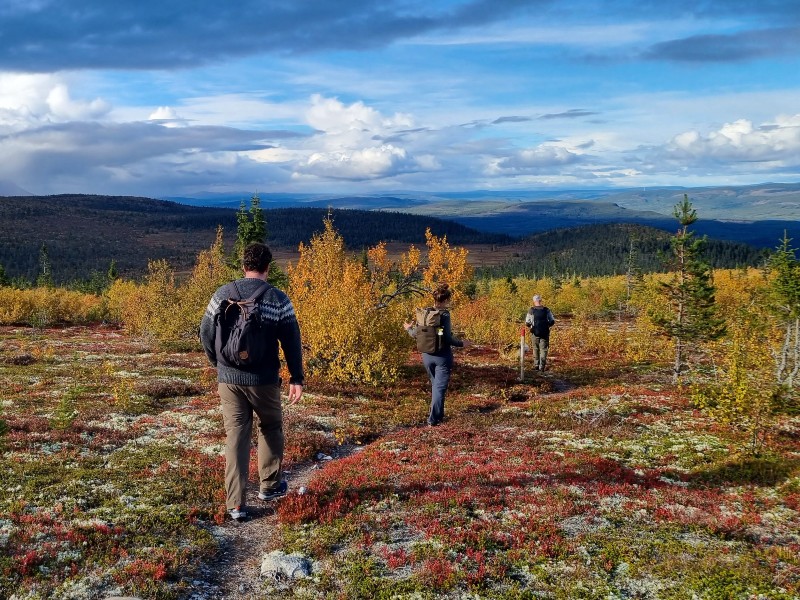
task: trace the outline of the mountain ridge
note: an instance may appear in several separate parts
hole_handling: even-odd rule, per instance
[[[218,224],[224,227],[228,247],[236,233],[236,212],[233,208],[197,207],[165,200],[137,197],[69,194],[43,197],[31,196],[0,197],[0,261],[9,275],[34,279],[39,269],[39,253],[43,243],[47,248],[58,282],[87,276],[90,272],[105,272],[112,258],[122,274],[142,274],[146,269],[148,260],[166,259],[177,269],[190,269],[199,251],[211,246]],[[605,201],[552,201],[500,203],[490,200],[463,202],[452,200],[438,208],[461,207],[460,214],[445,220],[423,212],[399,212],[396,207],[407,200],[391,195],[392,210],[325,208],[331,202],[316,197],[303,206],[279,207],[264,206],[270,234],[268,241],[272,246],[296,249],[300,241],[307,242],[313,234],[322,230],[322,220],[331,210],[337,228],[351,248],[359,249],[382,241],[422,245],[427,226],[454,245],[484,244],[482,261],[501,262],[504,256],[494,246],[511,246],[518,239],[538,232],[604,223],[632,223],[654,227],[666,233],[676,230],[676,220],[651,211],[633,211]],[[798,222],[735,223],[700,219],[693,230],[723,240],[746,242],[764,248],[774,248],[785,230],[796,236]],[[340,197],[336,206],[371,205],[369,197]]]
[[[766,183],[751,185],[729,185],[698,187],[664,186],[640,188],[604,188],[533,190],[481,190],[450,192],[408,191],[391,191],[381,194],[259,194],[264,205],[307,204],[322,206],[332,205],[347,208],[383,209],[388,202],[395,208],[415,207],[415,211],[441,211],[435,204],[451,201],[450,208],[454,206],[467,210],[465,205],[480,202],[497,202],[507,204],[533,203],[553,201],[581,201],[611,203],[632,211],[652,211],[671,219],[674,206],[686,193],[703,219],[749,222],[771,220],[785,221],[800,220],[800,183]],[[197,197],[165,197],[169,200],[203,206],[225,205],[238,207],[240,202],[248,200],[253,193],[232,192],[228,194],[198,193]],[[468,209],[475,212],[474,206]]]
[[[193,207],[163,200],[130,196],[57,195],[0,197],[0,263],[11,277],[35,278],[38,271],[42,244],[46,247],[56,281],[61,282],[86,276],[92,271],[105,272],[113,258],[121,274],[142,274],[149,260],[165,259],[178,269],[190,269],[199,251],[208,248],[213,241],[219,224],[223,227],[226,246],[231,247],[237,230],[236,211],[230,208]],[[451,221],[416,215],[334,209],[332,213],[335,225],[349,246],[358,249],[384,240],[425,245],[425,229],[430,228],[435,235],[446,236],[453,244],[509,244],[514,240],[503,234],[481,232]],[[328,209],[316,207],[265,209],[270,246],[296,249],[300,242],[308,242],[314,233],[321,232]]]

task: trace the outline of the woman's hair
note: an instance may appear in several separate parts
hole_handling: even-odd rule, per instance
[[[452,295],[452,291],[447,283],[440,283],[437,287],[432,293],[434,301],[437,303],[443,303],[449,300]]]

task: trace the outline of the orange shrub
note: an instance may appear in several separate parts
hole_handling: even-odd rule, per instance
[[[497,344],[501,346],[518,342],[520,324],[509,319],[503,307],[495,302],[488,296],[483,296],[462,304],[454,314],[454,328],[460,332],[462,331],[467,339],[479,344]]]
[[[476,299],[463,304],[455,310],[455,328],[464,332],[466,338],[480,344],[494,344],[500,347],[519,344],[519,330],[523,323],[529,304],[518,290],[513,289],[519,280],[513,280],[510,284],[505,278],[482,282]]]
[[[454,291],[454,305],[458,306],[465,298],[463,287],[473,274],[464,248],[450,248],[445,238],[439,238],[426,230],[427,260],[423,263],[422,253],[413,246],[396,262],[390,261],[384,242],[368,250],[367,257],[370,268],[346,253],[343,239],[336,231],[331,220],[326,218],[323,232],[312,239],[309,245],[301,244],[298,264],[288,268],[289,295],[295,307],[302,334],[308,371],[334,381],[360,381],[375,384],[396,379],[400,367],[407,360],[412,341],[403,328],[403,322],[412,319],[414,303],[431,305],[430,291],[440,282],[447,282]]]
[[[553,296],[549,301],[546,295],[544,300],[554,313],[563,314],[570,314],[584,318],[605,316],[619,309],[625,302],[626,290],[625,279],[621,276],[596,277],[574,280],[563,284],[553,292]]]
[[[749,308],[757,312],[763,310],[763,304],[768,292],[768,281],[762,271],[754,268],[742,269],[718,270],[713,271],[714,282],[716,289],[715,297],[721,313],[729,323],[736,318],[739,310]]]
[[[325,220],[324,232],[313,237],[309,245],[301,244],[298,265],[288,267],[289,293],[300,323],[308,371],[335,381],[360,381],[376,384],[381,381],[393,381],[397,376],[399,367],[406,361],[410,340],[401,325],[408,310],[400,303],[390,303],[385,308],[377,309],[383,292],[371,282],[369,272],[366,267],[346,254],[342,237],[336,232],[330,220]]]
[[[135,310],[135,305],[139,303],[139,286],[134,282],[129,280],[117,279],[112,284],[106,293],[109,317],[113,321],[119,323],[124,323],[127,328],[132,332],[142,331],[143,323],[134,318],[140,314]]]
[[[105,305],[103,299],[95,295],[58,288],[36,288],[23,290],[0,286],[0,324],[27,324],[41,326],[58,323],[82,323],[100,320],[105,316]]]
[[[225,264],[222,242],[222,231],[220,227],[215,241],[208,250],[200,252],[191,276],[187,281],[180,283],[176,282],[174,271],[165,260],[151,261],[148,266],[148,274],[143,284],[121,280],[115,281],[107,293],[110,316],[125,324],[130,332],[148,337],[162,344],[191,348],[199,347],[198,334],[199,324],[208,302],[216,288],[233,279],[235,275]]]
[[[468,252],[465,248],[451,248],[445,237],[439,238],[431,233],[430,228],[425,232],[428,251],[428,263],[421,275],[426,289],[433,290],[439,282],[448,283],[453,290],[452,300],[454,305],[458,305],[464,298],[463,289],[463,284],[471,279],[473,271],[467,260]]]
[[[615,354],[624,350],[625,346],[625,340],[626,328],[617,323],[611,323],[607,321],[593,320],[582,317],[577,317],[569,321],[562,322],[551,331],[552,344],[564,350],[569,349],[575,352],[602,355]]]
[[[148,262],[148,274],[143,284],[132,284],[120,281],[115,283],[109,291],[109,297],[114,298],[113,307],[120,312],[121,320],[131,333],[138,334],[160,341],[172,340],[178,337],[178,325],[174,316],[178,309],[179,294],[176,286],[174,272],[166,260]]]
[[[670,360],[673,349],[670,339],[662,334],[645,312],[638,314],[632,326],[628,328],[625,344],[625,357],[632,362],[665,362]]]
[[[625,302],[625,282],[623,277],[599,277],[557,285],[551,278],[533,279],[525,277],[509,279],[482,280],[478,287],[476,299],[458,308],[457,313],[460,326],[469,338],[479,343],[493,343],[502,346],[519,343],[519,330],[532,303],[532,296],[540,293],[546,306],[551,309],[557,321],[567,315],[574,315],[583,321],[617,312]],[[564,334],[576,336],[584,350],[587,343],[593,348],[600,349],[611,346],[619,347],[618,335],[603,333],[592,324],[583,326],[584,331]],[[615,338],[613,344],[609,336]]]

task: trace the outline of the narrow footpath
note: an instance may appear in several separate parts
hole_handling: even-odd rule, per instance
[[[257,498],[257,486],[251,482],[248,487],[247,500],[248,521],[238,523],[227,520],[223,525],[211,527],[220,544],[216,557],[200,568],[198,579],[192,581],[189,589],[182,597],[191,600],[264,600],[261,566],[264,555],[275,547],[274,538],[278,528],[277,505],[281,500],[263,502]],[[319,468],[324,468],[329,460],[296,463],[286,474],[290,492],[306,486]],[[549,380],[554,388],[542,395],[549,396],[562,394],[577,388],[573,383],[556,377],[547,372],[537,376]],[[331,453],[331,460],[341,459],[354,453],[360,447],[351,444],[338,447]]]
[[[248,520],[240,523],[227,520],[220,526],[211,528],[220,543],[219,550],[213,559],[201,567],[198,577],[202,577],[191,582],[190,588],[183,597],[192,600],[264,600],[263,581],[261,574],[262,557],[273,548],[274,537],[278,528],[277,505],[281,499],[265,502],[257,498],[258,487],[251,482],[248,486],[247,503]],[[302,462],[293,466],[285,474],[291,492],[306,486],[317,470],[324,467],[330,460]],[[331,460],[341,459],[353,453],[358,446],[347,445],[336,448],[330,455]]]

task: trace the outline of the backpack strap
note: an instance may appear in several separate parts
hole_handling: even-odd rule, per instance
[[[235,280],[227,285],[227,288],[229,297],[227,299],[228,305],[225,309],[226,313],[231,306],[235,304],[247,315],[247,307],[255,304],[271,286],[267,281],[263,282],[251,296],[245,299],[241,299],[241,293]],[[231,292],[235,292],[235,297],[230,296]]]
[[[226,300],[240,302],[238,301],[251,303],[259,299],[267,290],[271,285],[266,281],[261,284],[251,296],[245,299],[242,299],[242,295],[236,281],[232,281],[226,287],[228,298]]]
[[[256,291],[255,293],[248,298],[244,300],[244,302],[251,303],[256,302],[267,290],[271,285],[265,281],[261,285]]]

